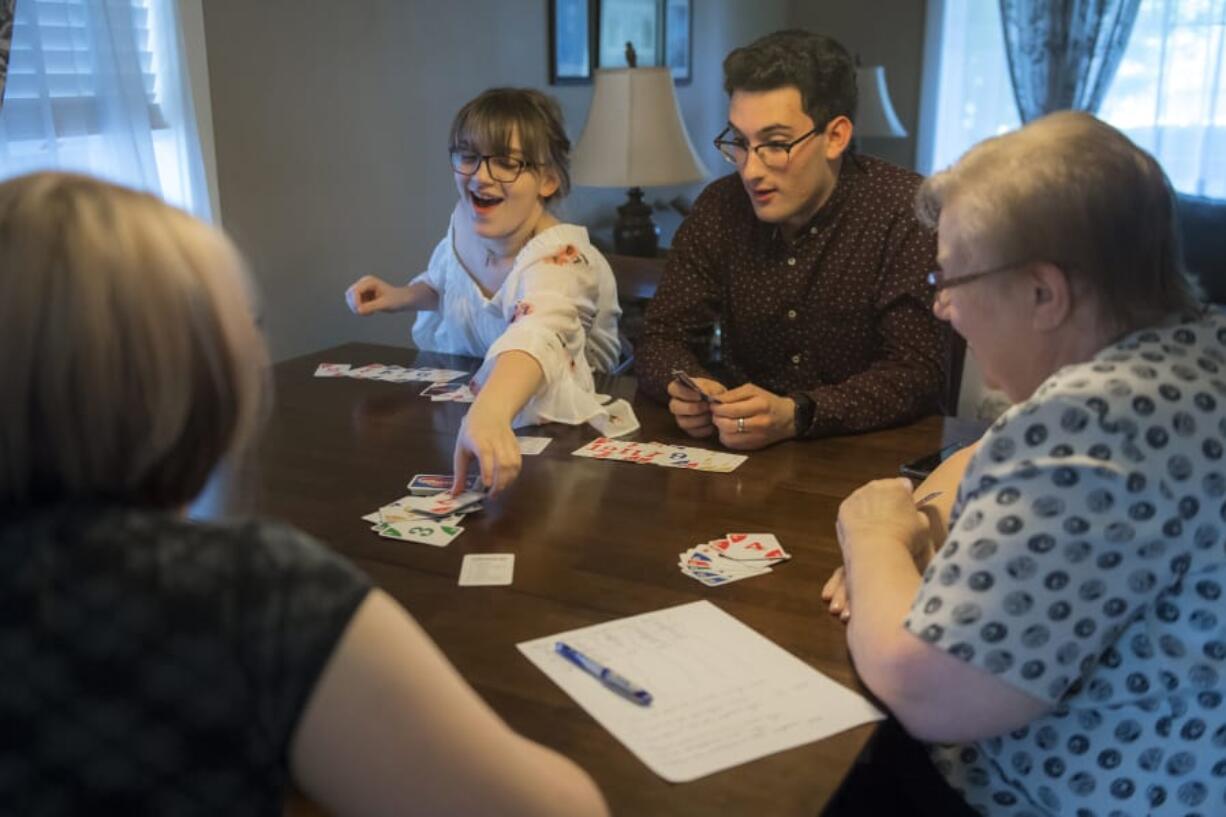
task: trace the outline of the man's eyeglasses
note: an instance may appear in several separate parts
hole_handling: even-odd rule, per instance
[[[784,170],[789,164],[791,151],[799,144],[823,131],[817,127],[790,142],[776,141],[768,141],[752,147],[744,138],[726,138],[733,129],[729,125],[714,141],[714,145],[728,162],[739,167],[746,161],[750,150],[756,154],[760,162],[766,167],[773,170]]]
[[[511,183],[517,180],[524,170],[531,166],[530,162],[509,156],[493,155],[484,155],[469,151],[452,149],[449,153],[450,163],[454,171],[465,176],[474,176],[484,161],[490,176],[495,182]]]

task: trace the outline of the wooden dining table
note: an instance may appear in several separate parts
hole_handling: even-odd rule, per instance
[[[732,473],[713,473],[577,457],[571,453],[599,435],[590,427],[553,424],[518,432],[553,438],[541,455],[526,457],[516,483],[463,521],[464,532],[445,548],[379,538],[360,517],[406,494],[406,485],[415,473],[450,473],[456,433],[468,406],[420,397],[423,385],[312,376],[319,362],[415,365],[475,370],[478,361],[387,346],[349,344],[275,365],[275,403],[258,446],[210,488],[195,512],[204,517],[254,512],[286,520],[322,540],[357,564],[412,613],[472,686],[515,730],[572,758],[595,778],[616,815],[818,815],[876,727],[864,726],[678,786],[656,776],[517,651],[518,642],[705,598],[835,681],[864,693],[847,653],[844,626],[828,615],[819,597],[821,585],[841,562],[834,525],[840,501],[864,481],[897,475],[900,464],[977,433],[977,426],[934,416],[901,428],[804,442],[789,441],[754,453]],[[680,573],[677,563],[680,551],[734,531],[774,533],[794,557],[767,575],[711,589]],[[598,380],[599,391],[631,400],[643,427],[631,439],[714,448],[718,441],[694,441],[676,428],[666,408],[637,395],[633,378]],[[515,553],[514,584],[504,587],[459,587],[456,581],[464,554]],[[295,797],[288,813],[314,814],[313,806]]]

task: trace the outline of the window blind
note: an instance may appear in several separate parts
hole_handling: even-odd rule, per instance
[[[27,140],[92,135],[102,131],[104,111],[99,103],[99,71],[140,72],[149,107],[150,125],[155,128],[167,127],[156,97],[157,86],[151,45],[149,0],[105,0],[87,5],[86,0],[22,0],[17,3],[3,114],[9,140]],[[91,13],[105,15],[106,20],[91,19]]]

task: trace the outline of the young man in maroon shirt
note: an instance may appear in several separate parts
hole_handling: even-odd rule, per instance
[[[635,365],[646,393],[668,404],[679,426],[695,437],[717,436],[729,448],[756,449],[784,439],[854,432],[901,423],[935,409],[943,380],[947,330],[932,316],[926,274],[935,267],[935,237],[917,222],[912,207],[921,176],[851,150],[857,94],[854,65],[845,49],[831,38],[802,31],[782,31],[733,51],[724,62],[725,88],[730,95],[728,125],[715,142],[737,172],[708,185],[676,234],[664,277],[647,312],[647,326]],[[709,368],[694,349],[717,321],[722,331],[722,360]],[[710,400],[672,377],[676,369],[687,371]]]

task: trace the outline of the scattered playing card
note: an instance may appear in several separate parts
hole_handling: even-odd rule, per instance
[[[350,364],[324,363],[320,363],[315,371],[314,376],[322,378],[344,377],[348,377],[351,368]]]
[[[351,378],[362,379],[372,379],[383,372],[388,368],[384,364],[372,363],[356,368],[351,368],[346,375]]]
[[[442,525],[458,526],[463,517],[462,513],[441,517],[437,517],[410,510],[395,504],[379,508],[379,522],[394,525],[411,525],[421,522],[425,522]]]
[[[443,505],[450,507],[451,496],[424,497],[409,495],[382,506],[374,512],[363,516],[363,520],[371,524],[371,530],[384,537],[442,547],[448,544],[464,530],[460,523],[466,514],[480,509],[479,503],[467,501],[461,506],[447,512],[433,513],[429,511],[441,511]],[[482,494],[473,492],[462,496],[481,498]],[[426,509],[412,507],[414,503],[427,505]],[[435,499],[447,499],[447,503],[438,503]]]
[[[432,402],[447,402],[470,403],[475,400],[475,395],[467,382],[435,382],[421,392],[421,396],[429,396]]]
[[[548,446],[552,439],[548,437],[518,436],[517,438],[520,450],[523,455],[538,455]]]
[[[424,382],[427,381],[435,383],[439,383],[446,382],[470,375],[470,373],[462,370],[450,370],[442,369],[422,368],[415,370],[418,374],[417,379]]]
[[[576,456],[598,459],[607,459],[721,473],[727,473],[734,470],[747,459],[746,455],[735,454],[692,447],[670,445],[658,443],[616,440],[605,437],[600,437],[571,453]]]
[[[454,497],[449,494],[438,494],[431,496],[411,496],[404,499],[399,503],[405,508],[435,517],[447,516],[452,514],[469,512],[471,506],[479,506],[485,495],[478,491],[466,491]]]
[[[440,474],[418,474],[413,477],[407,487],[413,496],[427,496],[451,490],[453,482],[453,476]],[[481,485],[479,474],[468,475],[465,486],[467,491],[478,491]]]
[[[458,582],[459,586],[503,586],[512,584],[515,555],[510,553],[490,554],[467,554],[463,560]]]
[[[602,415],[597,415],[589,419],[589,423],[595,427],[604,437],[616,438],[632,433],[640,429],[640,424],[630,404],[624,399],[610,400],[602,405],[606,413]]]
[[[417,521],[412,523],[394,525],[383,523],[376,527],[376,531],[382,537],[441,547],[448,545],[462,532],[463,528],[439,524],[434,522]]]

